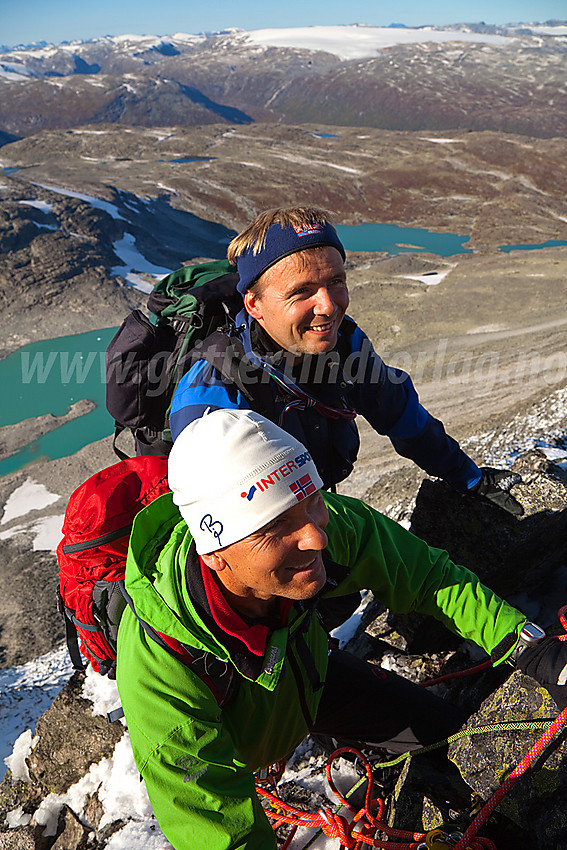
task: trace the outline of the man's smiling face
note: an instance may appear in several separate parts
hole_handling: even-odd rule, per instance
[[[282,259],[264,273],[259,283],[259,293],[248,290],[245,295],[245,305],[248,312],[280,347],[297,355],[327,353],[336,345],[338,329],[347,309],[349,301],[343,260],[338,250],[330,245],[294,253]]]
[[[264,614],[272,601],[279,597],[295,600],[304,600],[313,597],[325,585],[326,575],[322,554],[328,542],[325,530],[329,520],[328,511],[320,491],[302,500],[247,537],[222,549],[201,556],[205,564],[216,573],[225,595],[232,607],[241,613],[257,616]]]

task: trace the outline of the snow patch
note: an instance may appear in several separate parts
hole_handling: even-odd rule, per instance
[[[113,219],[126,221],[115,205],[111,203],[86,194],[73,191],[50,185],[37,183],[36,185],[47,190],[55,193],[85,201],[95,208],[99,209],[108,213]]]
[[[0,64],[0,77],[8,81],[23,81],[36,76],[33,72],[23,66],[3,64]]]
[[[140,273],[147,274],[157,280],[170,273],[172,269],[154,265],[143,256],[136,247],[135,237],[129,233],[125,233],[123,238],[113,243],[113,250],[119,258],[125,264],[121,266],[114,266],[111,270],[112,275],[120,275],[133,287],[143,292],[150,293],[155,285],[142,278]]]
[[[155,820],[144,783],[140,782],[139,773],[134,761],[129,737],[126,731],[109,759],[105,758],[92,766],[88,773],[61,795],[51,794],[43,801],[32,817],[45,827],[44,835],[55,835],[59,813],[65,803],[80,817],[88,795],[97,792],[104,810],[100,827],[119,819],[128,821],[125,827],[115,834],[108,846],[115,850],[161,850],[170,848]],[[26,760],[36,742],[31,730],[40,716],[51,704],[57,693],[73,672],[66,646],[22,666],[0,670],[0,723],[3,734],[0,740],[0,756],[17,780],[29,781]],[[87,668],[82,696],[93,703],[93,714],[106,714],[107,710],[116,706],[118,693],[115,682]],[[11,829],[28,823],[30,818],[19,807],[8,813],[7,824]]]
[[[33,526],[33,531],[35,535],[33,546],[33,551],[51,551],[55,552],[62,537],[62,527],[64,519],[64,515],[54,515],[56,516],[45,517],[37,521]]]
[[[48,230],[54,232],[54,231],[58,231],[60,228],[54,225],[45,224],[41,224],[36,222],[32,222],[37,228],[42,229]]]
[[[16,740],[12,754],[4,759],[4,762],[12,774],[13,780],[18,781],[29,782],[30,778],[26,758],[30,755],[33,748],[33,744],[32,733],[30,729],[26,729]]]
[[[558,36],[567,36],[567,26],[562,25],[550,26],[538,26],[540,25],[533,26],[527,25],[531,32],[535,34],[543,35]]]
[[[0,766],[10,757],[16,745],[20,752],[16,755],[16,764],[25,745],[26,737],[17,744],[21,735],[29,729],[34,729],[37,721],[43,712],[50,706],[58,692],[72,674],[72,664],[65,646],[25,664],[0,670],[0,728],[2,732],[0,739]]]
[[[53,210],[53,205],[44,201],[32,199],[27,200],[22,200],[18,201],[18,203],[36,208],[41,211],[45,213],[49,213]]]
[[[172,194],[172,195],[176,195],[179,193],[178,192],[175,188],[169,187],[166,185],[158,182],[157,186],[162,189]]]
[[[556,466],[566,471],[567,471],[567,449],[563,448],[551,447],[543,445],[538,446],[539,450],[543,452],[548,460],[552,460]]]
[[[55,515],[57,516],[45,517],[27,525],[18,525],[0,533],[0,540],[10,539],[18,534],[25,533],[35,535],[32,545],[32,551],[50,551],[55,552],[62,537],[62,526],[64,519],[64,515]]]
[[[10,829],[16,828],[20,826],[25,826],[29,824],[31,820],[31,815],[24,813],[23,807],[20,806],[6,814],[5,821],[5,825]]]
[[[448,275],[451,270],[450,268],[445,271],[432,273],[428,273],[420,275],[412,275],[406,274],[397,276],[404,279],[413,280],[424,283],[428,285],[437,285],[442,282],[444,278]]]
[[[90,665],[86,668],[85,679],[82,690],[82,697],[93,703],[92,712],[94,716],[101,716],[105,717],[112,711],[120,706],[120,698],[115,680],[112,680],[107,677],[95,672]]]
[[[354,174],[359,174],[361,173],[359,169],[357,169],[350,167],[342,166],[332,163],[327,163],[329,167],[339,170]]]
[[[145,35],[124,34],[111,37],[111,41],[117,44],[135,43],[139,44],[145,42],[148,46],[153,43],[160,44],[162,40],[160,37],[152,35]]]
[[[120,831],[114,834],[106,845],[106,850],[141,850],[171,850],[171,845],[166,839],[161,832],[155,821],[131,821],[124,826]]]
[[[132,818],[132,813],[136,813],[136,820],[145,820],[154,817],[144,783],[139,781],[139,774],[133,758],[129,735],[126,731],[116,746],[112,757],[106,758],[92,765],[88,773],[75,783],[63,794],[58,795],[51,793],[40,804],[33,817],[37,822],[45,827],[42,835],[49,836],[56,833],[59,814],[65,803],[77,814],[82,814],[88,795],[93,795],[96,791],[104,809],[99,828],[116,820]]]
[[[4,506],[4,514],[0,524],[4,524],[16,518],[24,515],[34,510],[41,510],[61,498],[61,495],[50,493],[43,484],[39,484],[29,477],[22,485],[12,492]]]
[[[331,636],[339,640],[339,648],[342,650],[355,635],[361,623],[362,617],[367,607],[373,600],[373,595],[371,591],[366,590],[361,592],[361,602],[357,608],[347,620],[331,632]]]
[[[466,42],[491,44],[496,46],[510,43],[514,37],[456,31],[436,30],[430,27],[416,28],[397,28],[348,25],[346,26],[320,26],[257,30],[240,34],[240,39],[248,43],[264,47],[270,46],[310,50],[321,50],[335,55],[344,60],[360,59],[371,56],[386,48],[402,44]]]
[[[455,143],[461,143],[465,141],[463,139],[445,138],[423,137],[418,137],[422,140],[427,141],[434,143],[444,144]]]

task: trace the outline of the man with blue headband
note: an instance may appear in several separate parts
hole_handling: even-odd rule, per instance
[[[524,511],[509,490],[522,479],[509,471],[477,466],[445,431],[443,424],[421,405],[409,374],[385,364],[359,326],[346,315],[349,301],[345,270],[345,250],[328,216],[322,210],[307,208],[282,208],[263,212],[229,244],[228,259],[237,267],[244,307],[237,317],[231,339],[231,358],[236,357],[239,377],[246,380],[246,394],[221,371],[208,358],[196,361],[178,384],[170,410],[170,427],[174,441],[186,426],[207,411],[222,408],[254,409],[281,425],[309,448],[326,488],[333,489],[351,473],[360,446],[355,416],[360,413],[377,432],[388,437],[397,453],[411,459],[427,473],[443,479],[459,491],[488,499],[516,516]]]

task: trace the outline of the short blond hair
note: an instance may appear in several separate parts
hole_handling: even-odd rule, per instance
[[[278,223],[283,227],[306,227],[316,224],[328,224],[335,226],[328,213],[321,209],[313,207],[292,207],[290,208],[274,208],[261,213],[240,233],[230,242],[227,251],[227,258],[231,263],[236,264],[236,260],[247,251],[251,249],[255,255],[262,250],[269,227],[274,224]]]

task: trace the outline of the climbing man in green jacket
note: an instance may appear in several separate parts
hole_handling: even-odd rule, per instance
[[[443,739],[462,724],[460,711],[413,683],[336,649],[328,652],[333,600],[368,589],[392,611],[429,613],[459,635],[480,645],[497,665],[511,658],[548,688],[561,709],[566,705],[567,644],[545,636],[541,629],[479,582],[477,577],[359,500],[327,492],[304,445],[253,411],[220,408],[188,424],[176,441],[169,459],[170,491],[146,507],[135,519],[126,569],[126,587],[133,610],[126,608],[119,629],[117,679],[135,758],[160,826],[175,850],[268,850],[276,847],[275,836],[255,793],[253,772],[290,754],[309,732],[332,736],[344,742],[380,744],[397,751]]]

